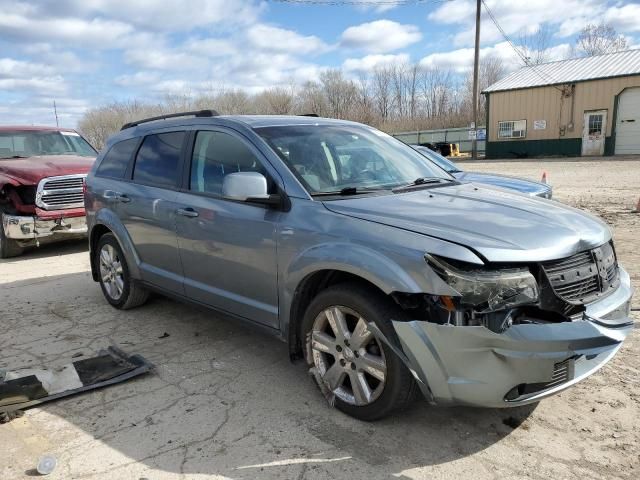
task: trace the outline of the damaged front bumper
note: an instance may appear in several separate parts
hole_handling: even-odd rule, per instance
[[[6,237],[15,240],[36,240],[45,237],[49,237],[57,235],[81,235],[87,233],[86,216],[70,217],[63,217],[52,219],[44,219],[34,216],[18,216],[2,214],[2,223]]]
[[[483,326],[461,326],[441,325],[425,321],[393,322],[401,345],[405,361],[428,399],[439,404],[452,404],[489,407],[509,407],[531,403],[559,392],[594,373],[614,356],[633,327],[633,322],[629,317],[632,290],[628,273],[620,269],[621,285],[614,293],[599,301],[588,305],[582,319],[569,322],[513,325],[502,333],[496,333]]]

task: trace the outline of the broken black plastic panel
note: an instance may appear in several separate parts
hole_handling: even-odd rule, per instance
[[[77,361],[55,369],[24,369],[13,371],[0,371],[0,413],[9,413],[72,395],[122,382],[150,371],[154,366],[141,356],[136,354],[132,355],[127,354],[115,346],[111,346],[107,349],[100,351],[97,356]]]

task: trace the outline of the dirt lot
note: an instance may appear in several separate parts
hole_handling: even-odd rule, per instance
[[[0,368],[64,364],[76,353],[90,354],[114,342],[130,352],[141,353],[158,367],[155,374],[27,411],[24,417],[0,426],[0,478],[6,480],[30,476],[40,454],[51,451],[60,462],[51,479],[298,478],[558,478],[636,478],[640,477],[640,335],[637,328],[615,359],[593,377],[560,395],[532,407],[508,410],[444,409],[418,403],[409,411],[377,423],[360,423],[328,407],[301,365],[290,364],[284,343],[219,318],[208,312],[159,297],[140,309],[119,313],[106,304],[97,285],[91,281],[84,242],[46,247],[10,261],[0,262],[0,303],[3,307],[0,341]],[[636,286],[640,285],[640,214],[630,213],[640,197],[640,160],[596,162],[536,162],[463,164],[468,169],[506,172],[536,179],[546,170],[557,199],[600,214],[613,228],[619,256]]]

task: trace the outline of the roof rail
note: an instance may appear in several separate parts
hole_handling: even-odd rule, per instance
[[[121,131],[138,125],[144,123],[160,120],[172,118],[189,116],[202,117],[212,117],[220,115],[216,110],[200,110],[198,111],[193,111],[176,113],[163,115],[152,117],[147,118],[124,124],[121,128]]]
[[[319,115],[315,113],[308,113],[306,114],[301,114],[298,116],[311,117],[319,117]]]

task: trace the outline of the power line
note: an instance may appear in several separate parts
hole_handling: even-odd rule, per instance
[[[430,4],[450,2],[454,0],[382,0],[378,1],[356,0],[268,0],[275,3],[305,4],[309,5],[346,6],[352,5],[363,6],[399,6],[417,4]]]
[[[547,82],[552,81],[552,82],[561,83],[561,82],[552,76],[544,72],[539,71],[529,60],[527,56],[518,49],[500,25],[493,13],[484,0],[481,0],[488,15],[498,30],[524,64],[526,66],[532,69],[532,71],[538,75],[541,79]],[[561,89],[555,86],[553,87],[564,93],[565,92]]]

